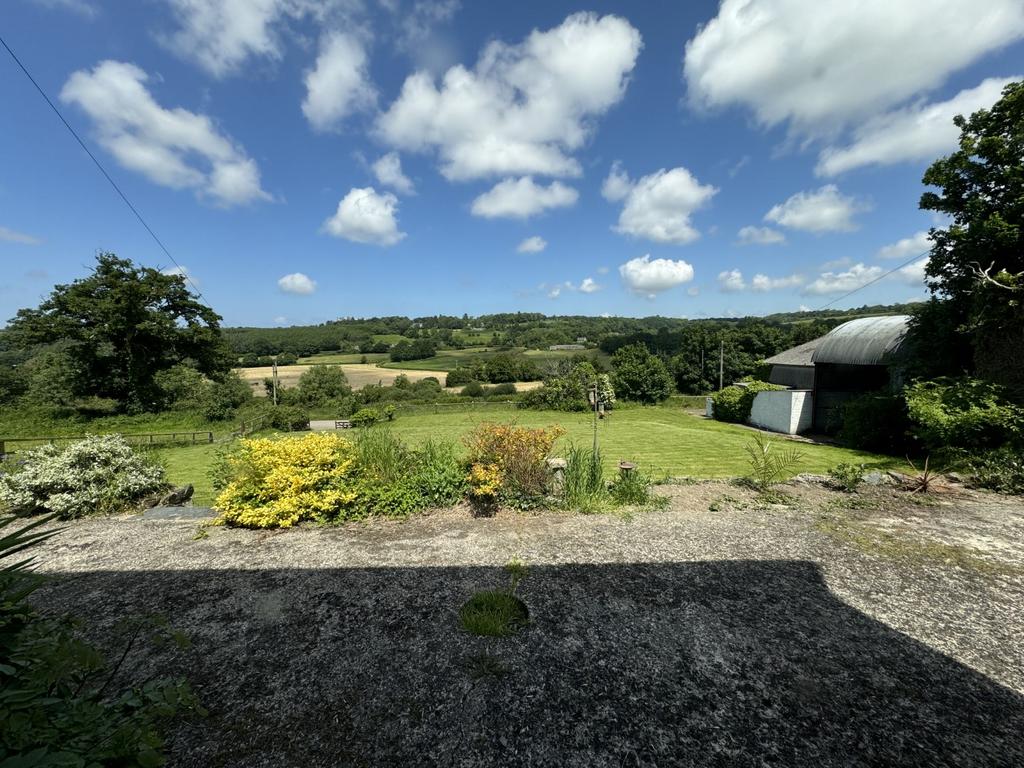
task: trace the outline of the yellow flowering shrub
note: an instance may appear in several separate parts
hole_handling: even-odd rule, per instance
[[[555,443],[565,432],[562,427],[536,428],[519,427],[513,424],[481,423],[465,440],[469,453],[471,469],[469,481],[474,488],[496,486],[495,495],[500,492],[502,496],[510,500],[535,498],[544,494],[547,488],[548,474],[545,462]],[[480,479],[478,484],[474,479],[474,470],[478,465],[481,469],[477,473]]]
[[[472,497],[481,500],[491,500],[496,497],[502,485],[503,477],[500,467],[496,464],[486,464],[476,463],[471,466],[468,478],[469,492]]]
[[[219,495],[215,504],[220,513],[220,520],[228,524],[258,528],[288,527],[305,520],[338,518],[357,496],[352,479],[355,451],[350,441],[331,433],[312,433],[301,437],[274,439],[265,438],[241,440],[239,451],[228,458],[231,480]]]

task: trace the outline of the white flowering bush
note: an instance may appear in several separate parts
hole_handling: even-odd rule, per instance
[[[123,512],[148,495],[167,488],[164,470],[133,451],[130,445],[119,435],[91,436],[65,446],[48,445],[27,451],[18,462],[0,465],[0,504],[17,513],[52,512],[67,520],[93,514],[107,514]]]

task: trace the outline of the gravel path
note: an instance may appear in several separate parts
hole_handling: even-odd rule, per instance
[[[40,552],[45,568],[56,576],[36,600],[46,610],[70,610],[87,619],[101,642],[117,617],[158,611],[193,637],[192,649],[141,658],[131,673],[180,672],[189,676],[212,715],[176,727],[169,742],[171,766],[303,766],[1024,766],[1024,503],[959,492],[924,501],[883,488],[852,497],[794,484],[787,505],[759,506],[749,492],[719,482],[661,489],[672,497],[669,509],[623,517],[507,513],[481,520],[458,508],[407,521],[266,533],[216,528],[197,540],[195,522],[122,518],[79,521]],[[519,592],[531,610],[531,625],[513,638],[486,641],[458,629],[458,608],[473,592],[505,584],[503,565],[516,555],[531,566]]]

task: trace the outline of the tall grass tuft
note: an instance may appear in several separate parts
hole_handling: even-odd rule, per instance
[[[563,489],[563,501],[567,507],[585,512],[596,511],[601,508],[607,497],[607,489],[604,477],[600,450],[595,451],[572,445],[568,450]]]
[[[356,463],[362,472],[385,483],[395,483],[408,473],[410,468],[410,450],[387,427],[375,426],[359,430],[354,443],[356,451]]]

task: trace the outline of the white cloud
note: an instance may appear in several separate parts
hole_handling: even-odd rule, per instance
[[[400,193],[408,195],[415,194],[413,182],[402,172],[400,157],[396,152],[391,152],[384,155],[375,162],[372,167],[373,172],[377,179],[382,185],[393,188]]]
[[[794,274],[787,276],[774,278],[759,273],[754,276],[751,281],[751,289],[756,292],[766,292],[770,291],[796,287],[802,285],[805,281],[802,275]]]
[[[158,104],[146,87],[147,73],[133,64],[107,60],[100,63],[92,71],[80,70],[71,75],[61,92],[60,100],[80,106],[94,123],[99,141],[125,168],[141,173],[155,183],[176,189],[187,188],[222,205],[242,204],[272,198],[261,188],[259,168],[242,148],[220,131],[209,117],[180,108],[166,109]]]
[[[854,131],[853,140],[848,146],[831,146],[821,152],[815,171],[818,175],[833,176],[855,168],[871,165],[888,165],[911,161],[930,161],[957,148],[960,131],[952,121],[957,114],[968,115],[982,108],[989,108],[998,100],[1005,85],[1020,80],[1021,76],[1010,78],[988,78],[975,88],[961,91],[948,101],[928,104],[921,103],[872,118]]]
[[[694,272],[692,265],[683,260],[653,259],[648,255],[630,260],[619,267],[619,273],[625,285],[631,292],[653,298],[656,294],[693,280]]]
[[[0,226],[0,241],[4,241],[9,242],[27,245],[38,245],[43,241],[33,236]]]
[[[692,286],[687,289],[687,294],[694,297],[700,294],[700,289],[696,286]]]
[[[285,316],[278,316],[274,318],[273,322],[278,325],[283,325],[287,323],[288,318]]]
[[[471,210],[473,215],[489,218],[527,218],[552,208],[569,207],[575,204],[578,198],[578,191],[557,181],[545,186],[536,184],[530,176],[517,179],[506,179],[498,183],[490,190],[477,197],[473,202]]]
[[[606,199],[612,202],[616,202],[625,199],[631,190],[633,185],[629,178],[627,173],[623,170],[619,161],[616,161],[612,166],[607,176],[602,185],[602,196]]]
[[[170,276],[180,276],[185,278],[186,282],[195,287],[199,287],[199,281],[191,272],[187,266],[176,266],[161,270],[162,274]]]
[[[900,269],[895,273],[895,277],[903,282],[910,284],[923,285],[926,279],[925,271],[930,258],[926,256]]]
[[[740,270],[734,269],[720,272],[717,278],[720,286],[720,290],[724,292],[737,292],[745,290],[746,285]]]
[[[869,116],[943,84],[947,77],[990,52],[1024,37],[1024,7],[1019,0],[985,0],[983,12],[975,0],[863,0],[856,2],[808,2],[804,0],[723,0],[716,17],[702,27],[686,45],[684,73],[692,101],[711,107],[739,104],[750,107],[763,125],[774,125],[787,121],[800,132],[817,133]]]
[[[181,27],[175,33],[162,39],[165,44],[183,58],[193,59],[203,68],[215,77],[222,77],[236,71],[250,56],[277,59],[282,56],[282,44],[273,26],[287,14],[298,12],[299,3],[288,0],[168,0]]]
[[[517,248],[518,253],[538,253],[543,251],[547,247],[547,243],[541,236],[532,236],[522,241]]]
[[[426,70],[435,74],[441,74],[457,61],[457,45],[449,32],[440,28],[452,19],[461,4],[458,0],[418,0],[402,8],[396,0],[377,0],[391,13],[396,16],[398,27],[396,47],[414,61],[417,70]]]
[[[610,269],[606,266],[601,266],[596,269],[598,274],[602,274],[603,275],[609,273]]]
[[[930,251],[931,245],[927,231],[920,231],[909,237],[900,239],[895,243],[880,248],[876,254],[879,259],[904,259],[914,255]]]
[[[738,244],[743,245],[758,244],[762,245],[781,244],[786,242],[785,235],[777,230],[767,227],[745,226],[738,231]]]
[[[552,299],[556,299],[560,296],[561,292],[561,287],[556,286],[547,291],[547,298]]]
[[[642,45],[640,33],[621,17],[579,13],[568,16],[560,26],[543,32],[535,30],[517,46],[494,40],[484,47],[473,70],[460,65],[448,69],[438,86],[430,74],[421,70],[407,78],[398,97],[378,120],[378,134],[389,144],[408,151],[438,152],[442,174],[454,181],[494,176],[519,175],[578,176],[581,168],[571,154],[582,147],[593,131],[593,122],[620,101]]]
[[[764,220],[795,229],[813,232],[841,232],[857,230],[857,224],[852,220],[855,214],[869,209],[869,205],[852,197],[841,194],[835,185],[826,185],[812,192],[801,192],[793,195],[784,202],[775,206],[765,215]]]
[[[862,263],[857,263],[844,272],[825,272],[803,289],[803,294],[817,295],[846,292],[860,288],[877,279],[884,274],[883,268],[878,266],[867,266]]]
[[[588,277],[581,282],[578,290],[584,293],[593,293],[601,290],[601,286],[598,284],[592,278]]]
[[[373,108],[376,103],[377,94],[369,78],[367,53],[363,44],[355,35],[335,32],[325,36],[321,43],[320,52],[313,69],[307,71],[304,80],[307,92],[302,105],[302,111],[314,129],[324,131],[338,127],[345,117],[359,111]]]
[[[351,189],[339,203],[336,213],[324,222],[323,228],[328,234],[356,242],[387,246],[396,244],[405,237],[406,233],[399,231],[396,216],[399,201],[392,193],[377,193],[373,187]]]
[[[668,170],[663,169],[632,182],[618,167],[614,167],[605,184],[604,194],[622,195],[625,202],[615,230],[621,233],[662,243],[685,244],[700,238],[700,234],[690,223],[691,214],[706,204],[718,191],[714,186],[700,184],[686,168],[679,167]]]
[[[303,273],[296,272],[282,277],[277,281],[279,287],[282,292],[297,295],[311,295],[316,289],[316,282]]]

